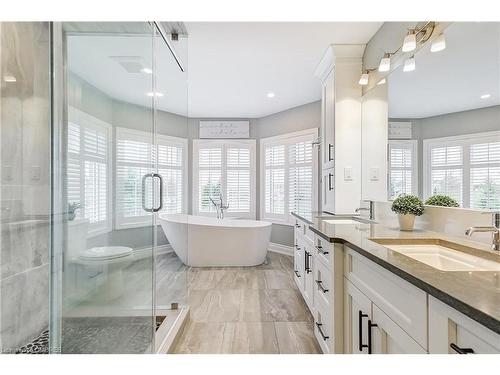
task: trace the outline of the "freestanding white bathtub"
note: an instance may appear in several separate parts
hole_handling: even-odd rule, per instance
[[[271,223],[264,221],[237,219],[220,219],[208,217],[175,214],[177,215],[159,214],[159,221],[170,244],[183,263],[189,266],[199,267],[220,266],[253,266],[261,264],[265,261],[271,233]]]

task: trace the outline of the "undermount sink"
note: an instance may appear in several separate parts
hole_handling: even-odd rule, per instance
[[[360,219],[348,217],[344,217],[346,218],[342,218],[323,220],[323,222],[330,224],[336,224],[334,225],[341,224],[359,224],[368,223],[368,222],[360,218]]]
[[[426,243],[421,240],[415,243],[397,243],[397,240],[389,241],[382,239],[371,239],[374,241],[394,251],[402,254],[437,269],[444,271],[500,271],[500,263],[459,251],[445,245],[448,244],[459,247],[462,245],[453,244],[446,241],[430,240]]]

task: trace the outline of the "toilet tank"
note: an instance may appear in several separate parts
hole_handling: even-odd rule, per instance
[[[68,260],[74,259],[85,250],[87,249],[87,236],[88,232],[89,220],[87,219],[76,219],[68,222],[68,227],[67,250],[66,255]]]

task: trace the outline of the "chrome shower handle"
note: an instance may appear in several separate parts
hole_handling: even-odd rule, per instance
[[[156,212],[160,211],[163,207],[163,179],[161,175],[157,173],[152,173],[152,177],[153,179],[156,178],[159,180],[159,204],[157,208],[154,208],[153,207],[152,212]]]
[[[154,208],[150,208],[146,207],[146,180],[149,178],[153,178],[153,174],[151,173],[146,173],[148,174],[144,174],[142,178],[142,207],[144,211],[149,212],[153,212]]]

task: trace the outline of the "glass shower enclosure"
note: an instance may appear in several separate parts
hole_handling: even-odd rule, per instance
[[[50,304],[49,327],[51,351],[65,353],[150,353],[161,351],[164,339],[186,301],[186,275],[182,265],[172,258],[167,239],[158,221],[158,215],[185,215],[187,211],[187,116],[187,78],[183,59],[187,58],[187,38],[172,38],[159,22],[64,22],[52,24],[52,197]]]

